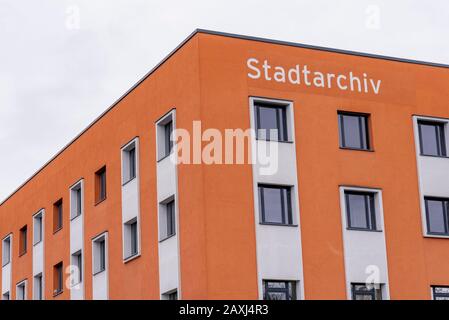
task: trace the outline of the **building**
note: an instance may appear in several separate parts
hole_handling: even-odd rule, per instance
[[[3,299],[285,299],[428,299],[449,297],[449,165],[448,150],[449,94],[449,66],[206,31],[198,29],[172,53],[0,205],[0,228],[2,264],[1,291]],[[254,129],[245,146],[253,150],[242,164],[237,159],[237,144],[224,152],[220,165],[220,155],[206,148],[228,129]],[[181,141],[170,141],[171,132],[190,133],[191,151],[185,162],[174,162],[170,155],[179,154]],[[267,162],[251,160],[265,147],[274,152]],[[255,129],[278,129],[269,133]]]

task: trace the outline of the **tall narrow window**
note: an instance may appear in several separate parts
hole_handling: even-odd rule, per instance
[[[284,142],[289,140],[288,134],[287,119],[287,106],[266,102],[257,102],[255,105],[255,109],[256,127],[258,140],[259,139],[276,141],[280,141]]]
[[[63,290],[63,264],[64,263],[60,262],[54,266],[53,269],[53,294],[56,295],[60,294]]]
[[[63,200],[61,199],[54,203],[53,208],[53,231],[54,233],[60,230],[63,226]]]
[[[445,124],[440,122],[426,121],[418,121],[418,126],[420,145],[420,151],[422,155],[425,155],[441,157],[446,157],[447,155],[446,147],[445,130]]]
[[[106,199],[106,168],[105,166],[96,172],[95,177],[95,202],[98,203]]]
[[[71,188],[71,219],[73,219],[81,215],[83,211],[83,197],[82,182],[78,182],[75,186]]]
[[[26,225],[20,229],[19,248],[19,255],[24,255],[27,251],[27,227]]]
[[[339,120],[339,129],[340,147],[345,148],[364,150],[370,150],[370,144],[368,130],[368,115],[364,114],[348,113],[341,112],[338,114]]]
[[[26,300],[26,280],[23,281],[17,284],[16,289],[16,300]]]
[[[292,210],[291,187],[276,186],[270,185],[259,185],[259,205],[261,213],[261,222],[268,224],[273,224],[292,225],[293,223]]]
[[[173,147],[173,142],[172,135],[174,128],[174,111],[172,111],[166,115],[157,122],[156,127],[157,149],[157,157],[159,161],[169,156],[172,151]]]
[[[447,286],[432,286],[433,299],[436,300],[449,300],[449,287]]]
[[[10,300],[10,295],[9,291],[7,292],[5,292],[2,296],[2,300]]]
[[[123,148],[122,153],[122,166],[123,184],[124,184],[136,178],[137,173],[136,158],[136,141],[133,141],[125,147]]]
[[[264,293],[264,300],[297,300],[296,291],[296,281],[273,281],[263,281]]]
[[[34,277],[34,300],[42,300],[43,298],[43,286],[42,275],[41,273],[35,276]]]
[[[346,211],[348,228],[350,229],[367,230],[372,231],[377,230],[376,217],[375,203],[374,194],[372,193],[353,191],[345,191]]]
[[[125,226],[124,230],[125,240],[125,259],[131,258],[132,257],[138,254],[139,250],[138,235],[138,230],[137,219],[135,218],[124,224],[126,225]]]
[[[382,300],[381,285],[379,284],[371,284],[369,285],[356,283],[352,283],[351,285],[352,293],[352,299],[355,300]]]
[[[41,212],[34,216],[33,223],[34,230],[33,235],[33,245],[35,245],[41,242],[42,241],[43,229],[43,213]]]
[[[81,250],[73,254],[72,255],[72,264],[74,268],[74,277],[75,275],[74,283],[77,284],[82,282],[82,271],[83,267],[82,260],[82,254]]]
[[[173,142],[171,138],[172,133],[173,129],[173,121],[170,120],[169,122],[164,125],[164,134],[165,156],[167,156],[171,153],[173,146]]]
[[[93,240],[93,259],[94,275],[95,275],[102,272],[106,270],[106,237],[107,236],[103,235]]]
[[[2,266],[4,266],[10,263],[11,259],[11,235],[3,239],[2,244]]]
[[[160,205],[160,236],[161,240],[168,238],[176,234],[176,230],[175,207],[175,203],[174,199],[164,202]]]
[[[424,197],[425,205],[427,225],[427,230],[429,234],[442,235],[449,235],[449,216],[449,199],[444,198]]]

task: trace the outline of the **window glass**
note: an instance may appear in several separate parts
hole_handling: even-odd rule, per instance
[[[296,300],[296,281],[264,281],[264,300]]]
[[[349,114],[339,113],[340,137],[340,146],[344,148],[350,148],[366,150],[369,149],[368,133],[367,126],[367,116],[365,115]]]
[[[288,141],[287,119],[286,112],[286,106],[281,106],[264,104],[256,105],[256,118],[257,134],[259,139],[271,140],[278,141]]]
[[[376,230],[375,212],[374,199],[374,195],[370,193],[352,192],[349,191],[345,192],[346,202],[346,206],[348,221],[348,228],[363,229]]]
[[[434,123],[425,121],[421,121],[418,123],[419,127],[420,143],[421,154],[425,155],[442,156],[446,156],[446,149],[444,133],[444,124],[438,123]]]
[[[260,204],[261,216],[262,222],[266,223],[285,224],[292,224],[292,207],[291,200],[290,187],[279,187],[275,186],[259,185],[259,192]]]
[[[448,201],[443,199],[424,198],[425,200],[427,217],[428,233],[444,234],[448,234],[447,221],[447,211]]]

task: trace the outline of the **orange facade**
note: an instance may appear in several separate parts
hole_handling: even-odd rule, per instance
[[[339,186],[355,186],[382,189],[390,299],[431,299],[431,285],[449,285],[449,239],[424,236],[413,126],[413,115],[449,118],[449,69],[445,67],[334,51],[198,31],[20,188],[0,205],[0,238],[13,234],[11,296],[16,296],[15,285],[24,279],[29,279],[27,297],[32,297],[32,250],[19,257],[19,230],[26,224],[31,249],[32,215],[45,208],[44,295],[46,299],[70,299],[69,289],[53,296],[53,266],[62,261],[65,266],[70,264],[69,187],[84,178],[84,299],[92,299],[92,238],[105,231],[109,232],[108,265],[109,271],[108,290],[110,299],[159,299],[158,215],[155,123],[170,110],[176,109],[176,126],[191,131],[193,121],[200,120],[203,129],[250,128],[249,96],[293,101],[300,222],[304,290],[302,299],[347,299]],[[253,173],[251,164],[236,165],[179,164],[177,178],[179,221],[179,285],[182,299],[258,299],[258,272],[254,207]],[[121,147],[135,137],[139,137],[141,252],[138,258],[124,263],[122,256],[123,239],[121,215]],[[287,69],[299,63],[324,73],[368,75],[372,79],[381,80],[379,93],[340,90],[335,82],[325,87],[280,81],[250,78],[247,61],[250,57]],[[342,150],[339,146],[337,112],[341,110],[368,113],[372,151]],[[103,166],[107,167],[107,198],[96,205],[95,199],[95,172]],[[53,203],[63,198],[63,228],[55,234],[52,217]]]

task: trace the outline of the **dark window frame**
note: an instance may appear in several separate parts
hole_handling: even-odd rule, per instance
[[[75,258],[76,260],[76,265],[78,268],[78,279],[75,279],[78,281],[74,284],[79,284],[83,282],[83,262],[82,251],[80,250],[72,254],[72,259]]]
[[[288,110],[289,104],[280,103],[267,101],[254,101],[255,114],[256,134],[257,140],[273,141],[278,142],[291,142],[289,135],[288,119],[287,118],[288,114]],[[269,131],[261,127],[260,108],[267,108],[276,110],[276,119],[278,134],[278,139],[271,139]],[[265,136],[261,136],[259,133],[259,130],[266,130]]]
[[[378,221],[375,203],[376,203],[376,192],[365,191],[353,190],[348,189],[344,191],[345,201],[346,214],[347,224],[347,230],[372,231],[380,231],[377,225]],[[349,195],[357,195],[364,196],[365,204],[365,208],[369,208],[370,213],[365,210],[365,216],[367,227],[365,228],[359,227],[355,227],[351,226],[351,215]],[[369,200],[366,198],[369,197]]]
[[[447,293],[437,293],[436,294],[435,289],[440,288],[444,288],[449,289],[449,286],[441,285],[433,285],[431,286],[432,290],[432,299],[435,300],[449,300],[449,292]],[[444,299],[437,299],[439,298],[446,298]]]
[[[97,245],[98,247],[98,252],[99,256],[93,259],[95,264],[93,268],[93,275],[96,275],[101,273],[105,271],[106,269],[106,235],[102,235],[93,240],[94,246]],[[97,271],[96,269],[95,271],[96,266],[95,262],[97,258],[99,262]],[[95,253],[95,249],[94,247],[94,251]]]
[[[424,119],[421,119],[417,121],[418,126],[418,130],[420,149],[420,156],[443,157],[447,157],[446,135],[445,134],[445,124],[444,122],[428,120]],[[437,140],[437,154],[428,154],[424,153],[424,148],[422,136],[422,131],[421,126],[423,125],[430,126],[434,126],[436,131],[435,136]]]
[[[27,253],[28,249],[28,229],[27,225],[24,225],[19,231],[19,257],[24,255]]]
[[[53,296],[56,296],[62,293],[64,285],[63,284],[63,263],[62,261],[53,266],[53,273],[54,271],[53,278]]]
[[[61,198],[53,204],[53,233],[57,233],[59,231],[63,228],[63,199]]]
[[[449,236],[449,198],[435,197],[429,197],[425,196],[424,199],[425,208],[426,220],[427,234],[430,235]],[[429,213],[428,200],[433,201],[439,201],[443,202],[443,219],[445,224],[444,226],[445,232],[434,232],[430,230],[430,224]]]
[[[103,166],[103,167],[96,171],[95,174],[95,204],[98,204],[106,200],[107,196],[107,173],[106,166]]]
[[[382,293],[381,286],[380,284],[371,284],[373,288],[369,289],[368,289],[366,284],[364,283],[351,283],[351,296],[352,300],[358,300],[355,298],[359,295],[360,296],[371,296],[372,300],[382,300]],[[356,289],[356,286],[363,286],[367,289]],[[380,287],[377,288],[375,287],[376,285]]]
[[[263,299],[266,300],[272,300],[270,299],[269,298],[269,293],[283,293],[288,298],[285,300],[296,300],[298,299],[297,294],[297,281],[283,280],[263,280]],[[285,288],[269,288],[269,283],[283,283],[285,284]],[[291,293],[290,295],[290,291],[291,289]]]
[[[295,226],[293,218],[293,210],[292,191],[293,187],[291,186],[276,185],[264,184],[258,184],[259,201],[259,205],[261,224],[267,224],[285,226]],[[263,188],[273,189],[277,189],[281,190],[280,195],[281,193],[281,207],[282,221],[281,223],[271,222],[266,220],[265,211],[264,195]],[[288,207],[286,211],[285,204],[287,202]],[[283,200],[286,195],[287,197],[286,201]],[[281,191],[285,189],[285,193]]]
[[[164,132],[164,153],[162,158],[164,158],[170,155],[173,149],[173,142],[171,138],[171,135],[173,131],[173,119],[170,119],[167,123],[163,124]]]
[[[33,277],[34,279],[33,288],[33,290],[36,285],[36,279],[39,279],[38,292],[38,297],[34,296],[34,299],[37,300],[43,300],[43,277],[41,272]]]
[[[34,246],[42,242],[44,236],[43,231],[43,212],[41,211],[33,216],[33,246]],[[39,235],[39,240],[36,241],[36,227],[35,229],[36,220],[40,220]]]
[[[338,118],[339,132],[339,144],[341,149],[355,150],[364,151],[373,151],[370,130],[370,114],[366,113],[353,112],[347,111],[337,111]],[[347,146],[346,138],[344,131],[345,128],[343,120],[344,116],[358,117],[359,131],[359,138],[362,145],[361,147]],[[364,135],[365,133],[365,139],[363,139],[363,131],[361,119],[363,119],[365,129]],[[365,142],[366,146],[363,146],[363,142]]]
[[[2,239],[2,268],[3,267],[11,263],[12,253],[12,244],[11,242],[12,236],[11,234]],[[8,257],[6,262],[4,261],[4,243],[7,242],[8,242]]]

